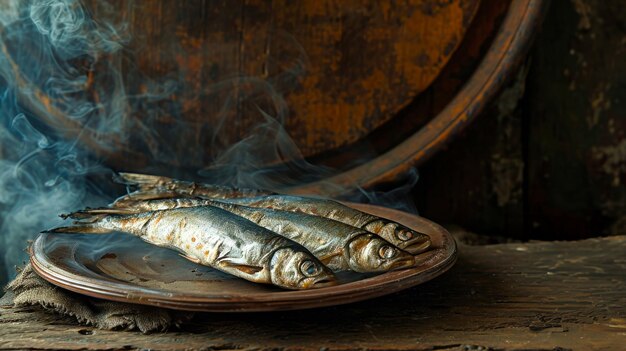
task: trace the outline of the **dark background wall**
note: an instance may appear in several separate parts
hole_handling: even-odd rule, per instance
[[[414,192],[419,213],[442,223],[453,223],[479,233],[523,239],[565,240],[626,233],[626,7],[622,1],[553,0],[549,5],[542,27],[525,63],[506,89],[460,138],[420,168],[420,178]]]

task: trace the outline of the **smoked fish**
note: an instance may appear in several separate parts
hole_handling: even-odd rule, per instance
[[[198,198],[179,198],[173,199],[154,200],[138,202],[135,207],[123,208],[105,208],[82,211],[69,215],[75,218],[79,218],[105,214],[124,213],[131,214],[146,211],[163,210],[199,206],[211,206],[220,208],[247,219],[262,227],[277,233],[302,245],[315,255],[321,262],[334,271],[351,270],[358,272],[380,272],[413,266],[416,259],[410,254],[396,247],[379,236],[370,233],[365,230],[330,219],[301,213],[249,207],[230,203]]]
[[[266,283],[289,289],[302,289],[317,288],[337,284],[334,274],[300,244],[261,227],[250,221],[219,208],[207,206],[203,207],[191,207],[168,210],[142,212],[133,214],[101,214],[89,216],[84,212],[73,226],[56,228],[49,231],[56,233],[107,233],[118,231],[133,234],[152,244],[174,249],[180,252],[182,256],[199,264],[203,264],[256,283]]]

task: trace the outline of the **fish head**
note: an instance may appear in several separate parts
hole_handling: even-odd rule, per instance
[[[431,245],[431,241],[429,236],[423,233],[416,231],[396,222],[382,220],[377,223],[371,223],[372,228],[365,228],[371,232],[376,233],[391,243],[404,250],[412,254],[418,254],[426,251]]]
[[[407,252],[397,247],[375,234],[368,233],[355,236],[347,245],[348,263],[351,269],[358,272],[380,272],[409,267],[415,265],[415,260],[413,256]]]
[[[319,288],[338,284],[334,274],[309,252],[303,251],[296,248],[287,247],[276,250],[271,258],[270,269],[271,280],[273,284],[284,288],[293,289],[302,289]]]

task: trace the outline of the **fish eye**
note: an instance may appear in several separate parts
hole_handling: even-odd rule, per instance
[[[396,235],[398,239],[403,241],[407,241],[413,238],[413,232],[410,230],[406,228],[400,228],[396,230]]]
[[[398,251],[396,248],[389,245],[382,245],[379,250],[379,255],[381,258],[388,259],[392,258],[396,255]]]
[[[309,260],[304,260],[300,265],[300,270],[304,275],[309,277],[312,276],[316,275],[319,271],[318,267],[313,261]]]

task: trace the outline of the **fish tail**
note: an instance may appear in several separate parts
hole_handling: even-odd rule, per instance
[[[120,197],[113,202],[112,207],[131,207],[141,202],[151,200],[168,199],[183,196],[173,191],[165,191],[143,190],[139,190]]]
[[[131,208],[114,208],[105,207],[101,208],[86,209],[67,214],[62,215],[62,218],[69,218],[79,220],[83,223],[92,223],[97,221],[108,215],[130,215],[138,213],[138,211]]]
[[[46,233],[79,233],[100,234],[107,234],[112,232],[113,230],[101,227],[94,223],[78,223],[71,226],[67,226],[59,227],[44,231]]]
[[[145,190],[158,188],[173,181],[171,178],[160,176],[135,173],[120,172],[114,177],[114,181],[119,183],[138,187],[141,190]]]
[[[47,232],[56,233],[87,233],[102,234],[120,231],[140,236],[144,233],[144,227],[152,218],[154,214],[134,213],[128,213],[130,209],[119,209],[121,210],[102,208],[88,209],[71,213],[64,216],[75,220],[72,225],[52,229]]]

